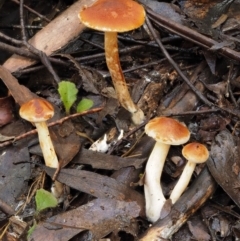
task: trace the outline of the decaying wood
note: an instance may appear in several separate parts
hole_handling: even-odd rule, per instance
[[[79,0],[71,6],[60,15],[56,18],[29,40],[29,43],[39,50],[45,52],[48,56],[57,51],[63,47],[72,40],[76,38],[85,28],[78,18],[78,12],[85,6],[91,5],[96,0]],[[13,55],[2,65],[6,68],[11,72],[18,71],[32,65],[36,63],[36,60],[30,59],[16,55]]]

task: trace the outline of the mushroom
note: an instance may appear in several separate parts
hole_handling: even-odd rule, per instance
[[[54,168],[58,168],[59,164],[57,156],[55,152],[46,121],[54,116],[54,109],[52,105],[47,101],[43,99],[39,98],[35,98],[23,104],[20,109],[19,113],[21,117],[22,118],[30,122],[34,123],[38,132],[38,136],[40,145],[42,151],[46,166]],[[56,181],[55,182],[55,186],[57,190],[53,193],[58,193],[56,196],[57,198],[61,196],[63,190],[61,190],[63,186],[62,187],[63,184]]]
[[[194,171],[196,164],[206,162],[209,156],[209,152],[205,146],[199,143],[195,142],[188,144],[182,149],[182,154],[188,161],[179,179],[172,192],[170,196],[170,200],[171,199],[173,204],[178,200],[184,191],[187,187],[190,181],[192,175]]]
[[[135,29],[139,27],[144,23],[145,19],[145,11],[143,6],[134,1],[130,0],[99,0],[91,6],[80,11],[79,16],[80,19],[83,24],[90,28],[106,32],[105,33],[105,52],[106,62],[114,85],[118,100],[123,107],[130,112],[132,116],[132,120],[134,124],[139,124],[143,122],[145,118],[143,112],[133,101],[130,96],[124,76],[121,67],[119,58],[117,36],[117,32],[124,32],[129,31]]]
[[[156,143],[151,153],[146,166],[145,173],[144,184],[144,188],[146,207],[146,215],[149,221],[154,223],[159,219],[162,209],[166,199],[163,194],[160,182],[162,172],[166,157],[169,151],[170,145],[180,145],[186,143],[190,137],[190,133],[185,124],[178,121],[174,119],[165,117],[158,117],[149,121],[149,123],[145,126],[145,130],[146,134],[155,139]]]

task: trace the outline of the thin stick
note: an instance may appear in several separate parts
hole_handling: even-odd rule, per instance
[[[48,126],[49,127],[51,127],[59,124],[59,125],[63,123],[65,121],[69,119],[71,119],[79,116],[83,116],[88,114],[92,114],[100,111],[104,108],[102,107],[98,107],[93,109],[85,111],[84,111],[80,113],[76,113],[62,118],[54,122],[49,123]],[[3,147],[13,144],[17,141],[31,135],[36,134],[37,134],[37,130],[35,129],[33,130],[32,130],[16,137],[13,141],[7,141],[0,144],[0,148]]]
[[[159,47],[169,62],[175,69],[177,72],[189,87],[199,98],[201,100],[207,105],[211,107],[213,106],[213,103],[212,103],[207,99],[203,96],[201,92],[195,88],[195,87],[183,73],[180,69],[179,67],[171,57],[168,53],[160,40],[156,34],[154,30],[152,25],[147,16],[146,17],[146,23],[149,28],[152,35],[159,46]]]
[[[23,0],[20,0],[20,17],[21,31],[23,43],[30,51],[39,57],[41,61],[46,67],[52,75],[55,81],[58,83],[60,82],[60,79],[54,70],[46,54],[43,52],[37,49],[30,44],[28,43],[26,35],[25,26],[23,18]]]
[[[24,4],[23,3],[23,7],[29,11],[30,12],[31,12],[36,15],[40,18],[46,21],[47,22],[48,22],[52,21],[43,15],[37,12],[33,9]],[[19,4],[21,3],[17,0],[13,0],[11,1],[17,4]]]

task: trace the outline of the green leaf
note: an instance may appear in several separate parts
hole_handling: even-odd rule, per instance
[[[91,108],[92,107],[94,103],[91,99],[84,98],[78,103],[77,108],[77,112],[82,112]]]
[[[31,227],[28,231],[27,234],[27,240],[31,239],[30,238],[30,237],[35,229],[37,225],[36,221],[34,219],[34,223],[32,227],[31,225]]]
[[[57,200],[53,195],[53,194],[43,189],[38,189],[40,190],[37,190],[35,198],[37,210],[39,212],[47,208],[52,208],[57,206],[58,205],[58,201]]]
[[[77,98],[78,89],[76,88],[75,84],[69,81],[61,81],[59,84],[58,91],[60,95],[62,101],[65,108],[66,114],[69,114],[70,110],[71,107],[76,100]]]

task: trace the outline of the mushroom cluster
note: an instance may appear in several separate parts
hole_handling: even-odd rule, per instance
[[[164,164],[170,147],[170,145],[180,145],[186,143],[190,137],[190,133],[188,129],[185,124],[178,121],[174,119],[165,117],[158,117],[149,121],[149,123],[145,126],[145,130],[146,134],[155,139],[156,143],[151,153],[146,165],[144,181],[144,188],[146,207],[146,216],[150,222],[156,222],[159,218],[164,204],[166,200],[163,194],[160,182],[161,176],[163,169]]]
[[[145,19],[145,11],[143,6],[132,0],[99,0],[91,6],[87,8],[82,9],[79,14],[79,18],[83,24],[90,28],[101,31],[104,31],[105,47],[105,52],[106,62],[114,85],[118,100],[123,107],[130,112],[132,116],[132,120],[134,124],[141,124],[145,119],[143,111],[135,104],[131,98],[122,70],[120,63],[118,50],[118,46],[117,33],[129,31],[140,27],[144,23]]]
[[[161,184],[161,176],[163,168],[170,146],[171,145],[181,145],[187,143],[190,137],[190,133],[185,124],[171,118],[163,117],[158,117],[149,121],[149,122],[145,127],[146,134],[155,139],[156,143],[151,153],[146,165],[144,181],[144,190],[146,206],[146,215],[149,221],[154,223],[160,218],[162,209],[166,200],[162,191]],[[188,161],[179,179],[170,196],[170,198],[173,204],[178,200],[187,187],[195,168],[196,164],[205,162],[208,158],[209,154],[207,148],[199,143],[195,142],[186,145],[181,152]]]

